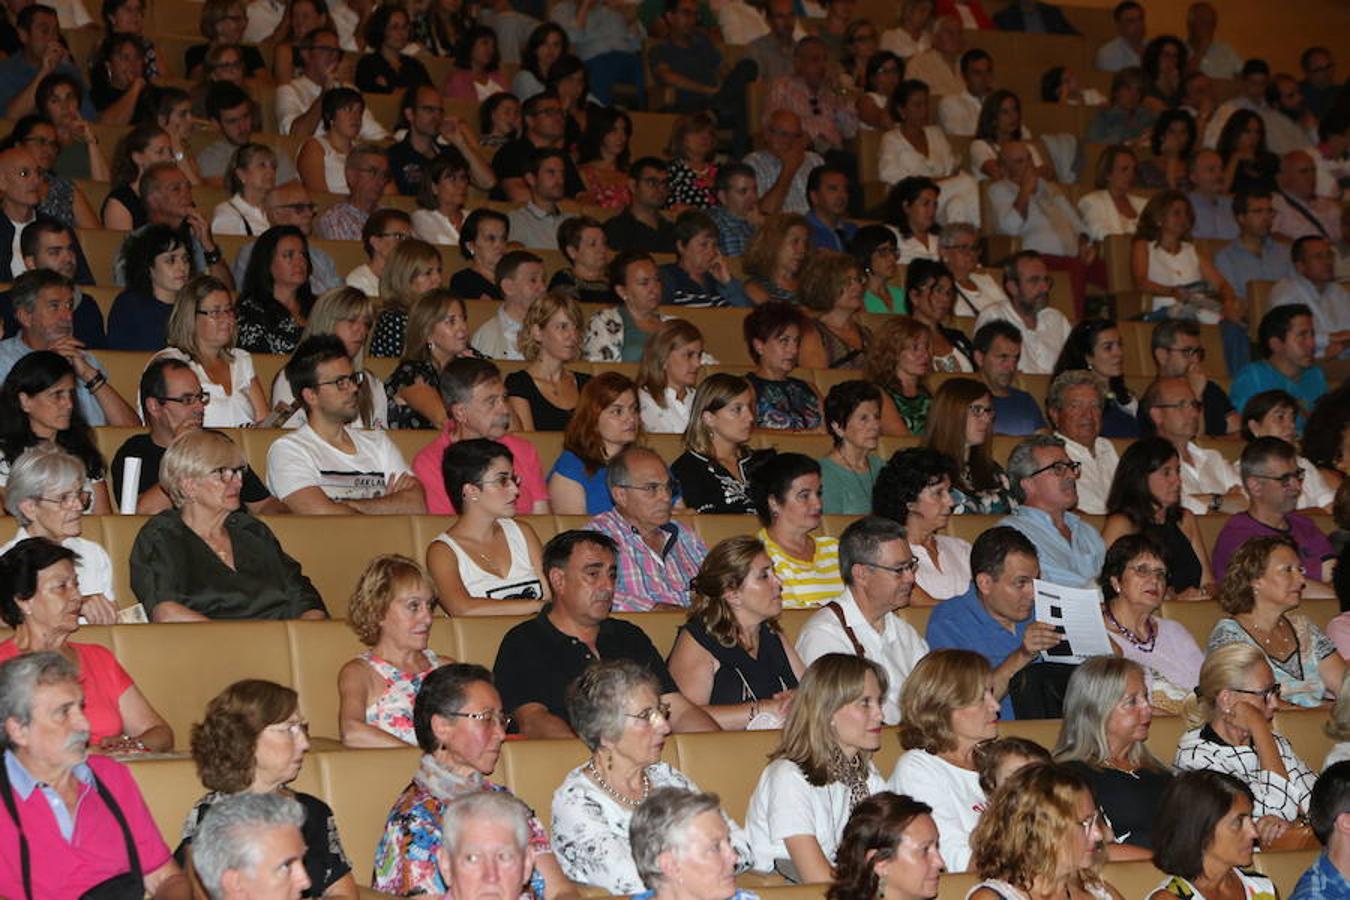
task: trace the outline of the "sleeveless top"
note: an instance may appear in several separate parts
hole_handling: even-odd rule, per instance
[[[437,654],[429,648],[423,652],[431,667],[414,675],[406,673],[369,650],[363,652],[358,658],[370,666],[385,682],[384,691],[365,708],[365,722],[412,745],[417,745],[413,719],[414,700],[426,676],[442,664]]]
[[[815,320],[813,324],[819,336],[826,353],[829,369],[862,369],[867,346],[871,340],[871,330],[861,324],[857,325],[862,341],[861,347],[855,349],[849,345],[822,322]]]
[[[519,525],[512,520],[503,518],[496,520],[503,530],[510,551],[511,563],[508,571],[504,577],[485,570],[446,533],[441,533],[435,540],[448,546],[456,556],[460,577],[469,596],[493,599],[540,599],[543,595],[541,582],[530,561],[527,542]]]
[[[759,627],[759,650],[757,658],[753,657],[740,645],[728,648],[711,636],[701,620],[692,620],[680,628],[717,660],[719,667],[714,675],[709,701],[710,705],[728,705],[746,702],[752,699],[767,700],[781,691],[795,688],[797,684],[783,642],[784,638],[765,621]]]
[[[1145,533],[1161,546],[1168,571],[1168,586],[1178,592],[1200,586],[1202,575],[1201,564],[1190,541],[1181,530],[1178,522],[1173,521],[1160,524],[1154,523],[1145,529]]]
[[[898,413],[907,427],[913,435],[921,436],[925,433],[928,413],[933,398],[931,393],[925,388],[911,398],[888,386],[883,387],[892,401]]]
[[[323,153],[325,183],[328,191],[332,193],[346,195],[350,193],[346,180],[345,169],[347,154],[340,152],[334,148],[325,136],[316,136],[314,139],[318,144]]]
[[[133,231],[148,223],[148,213],[141,197],[134,191],[130,185],[123,184],[115,187],[109,192],[100,211],[100,218],[105,220],[108,201],[114,199],[120,202],[131,215]]]
[[[1245,897],[1249,900],[1276,900],[1277,894],[1274,884],[1267,876],[1258,873],[1235,869],[1242,884]],[[1178,876],[1169,876],[1155,890],[1166,890],[1186,900],[1204,900],[1204,896],[1188,881]]]
[[[1006,882],[995,879],[987,879],[972,887],[966,894],[967,899],[982,888],[988,889],[1006,900],[1029,900],[1029,894],[1018,888]],[[1104,885],[1088,885],[1084,887],[1090,895],[1101,900],[1111,900],[1112,894]]]
[[[1170,287],[1189,284],[1202,280],[1202,276],[1198,254],[1194,242],[1182,242],[1181,250],[1175,254],[1166,253],[1157,242],[1149,242],[1148,247],[1148,269],[1147,276],[1150,281]],[[1155,310],[1174,305],[1177,301],[1171,297],[1154,297],[1152,306]]]

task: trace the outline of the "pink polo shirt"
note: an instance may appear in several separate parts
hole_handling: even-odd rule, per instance
[[[438,437],[415,455],[412,466],[414,472],[423,485],[428,513],[442,515],[457,514],[448,496],[442,473],[442,459],[445,449],[453,443],[452,422],[447,422]],[[517,435],[508,433],[497,440],[510,449],[514,457],[514,470],[521,480],[520,491],[516,506],[518,515],[530,515],[537,501],[548,501],[548,495],[537,452],[529,442]]]

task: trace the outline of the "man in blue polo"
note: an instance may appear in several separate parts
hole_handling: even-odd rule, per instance
[[[1105,556],[1105,544],[1097,530],[1070,511],[1078,506],[1077,482],[1082,465],[1070,459],[1061,438],[1036,434],[1020,442],[1010,454],[1007,470],[1013,496],[1020,504],[1016,511],[1000,520],[999,524],[1013,527],[1025,534],[1037,548],[1042,580],[1070,587],[1088,587],[1095,584]]]

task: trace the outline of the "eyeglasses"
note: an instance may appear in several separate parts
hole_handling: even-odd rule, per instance
[[[199,309],[195,311],[197,315],[206,317],[214,321],[233,319],[236,315],[236,310],[234,306],[229,306],[213,309]]]
[[[500,488],[506,488],[508,484],[513,484],[518,487],[522,484],[522,479],[518,474],[512,473],[502,473],[496,477],[483,480],[477,483],[483,487],[494,485]]]
[[[411,233],[407,232],[397,231],[395,232],[383,232],[375,233],[372,237],[385,238],[391,238],[397,241],[402,241],[412,237]]]
[[[1281,686],[1277,683],[1268,688],[1257,690],[1252,689],[1230,688],[1233,692],[1251,695],[1261,697],[1266,703],[1272,700],[1279,700],[1281,693]]]
[[[326,385],[333,385],[339,390],[346,390],[347,388],[361,385],[364,379],[364,372],[359,370],[352,373],[342,375],[327,381],[320,381],[316,383],[316,387],[320,387]]]
[[[1144,563],[1138,563],[1126,567],[1137,576],[1141,578],[1155,578],[1161,581],[1166,581],[1168,574],[1167,568],[1150,566]]]
[[[211,474],[217,478],[221,483],[228,483],[233,480],[242,480],[244,475],[247,470],[247,465],[241,465],[237,466],[222,466],[211,470]]]
[[[673,496],[677,486],[674,481],[668,481],[664,482],[654,482],[640,485],[632,484],[622,484],[617,486],[627,489],[636,490],[652,496],[663,494],[669,496]]]
[[[509,728],[514,720],[512,716],[501,710],[488,710],[479,712],[468,713],[460,712],[449,712],[441,714],[450,717],[463,718],[481,722],[486,722],[500,725],[504,730]]]
[[[24,143],[40,147],[59,147],[60,145],[58,140],[39,135],[31,135],[23,139]]]
[[[669,721],[671,714],[671,707],[669,703],[660,702],[655,706],[644,709],[635,714],[625,713],[625,717],[646,721],[651,728],[657,725],[658,720]]]
[[[203,391],[196,393],[188,393],[180,395],[176,397],[162,396],[154,398],[163,403],[175,403],[187,406],[198,404],[204,406],[209,405],[211,399],[209,394]]]
[[[92,492],[85,490],[67,492],[55,497],[37,497],[39,501],[53,504],[58,506],[82,509],[87,508],[92,498]]]
[[[992,416],[995,411],[993,406],[981,404],[971,404],[968,408],[969,414],[978,417]]]
[[[1193,358],[1202,361],[1205,357],[1205,348],[1201,346],[1189,346],[1187,347],[1172,347],[1164,348],[1169,352],[1174,352],[1179,353],[1189,358]]]
[[[298,721],[276,723],[266,726],[264,730],[271,731],[275,733],[286,733],[290,738],[294,739],[304,736],[308,736],[309,730],[309,723],[303,719]]]
[[[296,202],[298,203],[282,204],[271,207],[276,210],[291,210],[299,212],[307,211],[311,213],[317,211],[317,205],[311,202]]]
[[[1057,477],[1061,477],[1070,472],[1076,477],[1080,474],[1082,466],[1078,461],[1058,460],[1032,472],[1025,477],[1029,478],[1034,477],[1047,471],[1053,471]]]
[[[975,252],[978,246],[974,243],[963,243],[941,248],[953,252]]]
[[[1203,408],[1203,404],[1198,400],[1186,400],[1165,404],[1155,404],[1154,408],[1161,409],[1177,409],[1199,411]]]
[[[1301,483],[1305,478],[1306,474],[1305,470],[1301,466],[1289,472],[1279,475],[1270,475],[1255,473],[1251,476],[1258,479],[1274,481],[1279,483],[1281,487],[1288,488],[1295,482]]]
[[[878,570],[889,572],[899,577],[916,572],[919,565],[918,559],[911,558],[910,560],[898,564],[894,566],[887,566],[870,562],[862,563],[866,566]]]

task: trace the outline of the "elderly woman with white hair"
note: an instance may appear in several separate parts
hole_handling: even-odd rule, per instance
[[[148,521],[137,536],[129,559],[132,589],[153,621],[205,621],[209,619],[325,619],[328,613],[317,591],[265,524],[239,508],[243,472],[246,468],[242,452],[225,433],[212,429],[199,429],[182,434],[171,443],[160,465],[160,484],[174,505]]]
[[[640,877],[647,890],[634,896],[633,900],[753,900],[754,894],[737,888],[734,879],[737,857],[732,830],[715,794],[699,792],[673,787],[655,789],[634,813],[630,829],[632,854]]]
[[[978,316],[985,308],[1006,301],[1007,297],[998,279],[986,273],[978,271],[980,252],[980,234],[975,226],[965,223],[948,223],[942,227],[939,237],[939,252],[941,260],[952,273],[955,287],[955,297],[952,314],[958,316]]]
[[[587,762],[568,773],[552,799],[553,846],[565,874],[576,883],[596,886],[615,894],[636,894],[645,882],[630,848],[630,826],[634,813],[654,789],[668,787],[697,791],[693,781],[660,759],[670,730],[668,705],[662,702],[660,684],[647,669],[629,660],[613,660],[590,666],[569,688],[568,715],[579,737],[593,751]],[[728,822],[735,855],[744,862],[736,868],[748,868],[751,856],[748,839],[738,826]]]
[[[287,864],[287,860],[302,855],[305,847],[301,831],[306,815],[298,801],[279,794],[240,794],[222,800],[214,805],[212,815],[204,821],[194,844],[193,867],[209,897],[262,896],[280,880],[284,881],[291,896],[305,896],[312,884],[304,866]]]
[[[25,450],[11,467],[4,495],[4,509],[20,526],[12,539],[0,547],[0,555],[28,537],[42,537],[66,547],[76,554],[75,567],[82,599],[79,614],[88,624],[108,625],[118,621],[110,557],[100,545],[81,536],[83,516],[90,500],[84,463],[54,444],[45,442]]]

